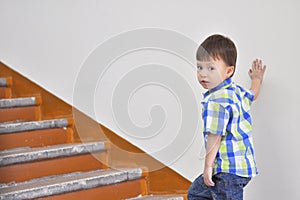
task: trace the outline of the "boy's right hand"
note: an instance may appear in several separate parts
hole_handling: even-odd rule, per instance
[[[212,180],[213,167],[205,167],[203,173],[204,183],[208,186],[215,186],[215,184]]]
[[[264,74],[266,69],[266,65],[262,66],[262,61],[257,59],[255,60],[254,60],[252,64],[252,68],[250,69],[248,73],[250,77],[252,80],[251,88],[250,89],[254,91],[254,100],[256,100],[259,94],[261,85],[263,80]]]
[[[253,81],[256,80],[260,80],[258,81],[262,82],[264,74],[266,69],[266,65],[262,66],[262,60],[261,60],[255,59],[257,60],[254,60],[252,64],[252,68],[250,69],[248,73],[250,77]]]

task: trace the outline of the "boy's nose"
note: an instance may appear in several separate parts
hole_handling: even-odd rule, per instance
[[[200,75],[200,77],[207,77],[207,72],[206,74],[205,70],[200,71],[202,72],[198,72],[198,75]]]

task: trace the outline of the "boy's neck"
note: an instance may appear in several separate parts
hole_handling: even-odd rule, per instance
[[[232,79],[231,77],[224,80],[224,81],[217,86],[211,89],[204,93],[204,98],[210,94],[216,91],[220,90],[220,89],[225,87],[232,83]]]

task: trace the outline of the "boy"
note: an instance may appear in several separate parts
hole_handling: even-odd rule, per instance
[[[266,66],[262,66],[262,61],[257,59],[253,63],[249,73],[252,83],[250,90],[247,90],[242,87],[235,84],[231,78],[235,71],[237,52],[235,45],[230,39],[221,35],[212,35],[205,40],[200,46],[197,51],[197,75],[199,83],[208,91],[204,94],[204,98],[202,102],[203,110],[203,132],[205,140],[206,150],[205,164],[203,174],[198,177],[191,185],[188,192],[188,199],[191,200],[213,199],[220,200],[243,199],[243,189],[247,184],[251,178],[257,175],[256,164],[254,158],[254,152],[252,140],[252,128],[250,112],[250,104],[258,97]]]

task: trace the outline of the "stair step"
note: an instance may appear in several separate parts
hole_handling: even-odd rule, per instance
[[[177,195],[149,195],[145,196],[138,196],[140,197],[125,199],[128,200],[184,200],[183,196]]]
[[[89,153],[101,151],[105,151],[106,150],[105,146],[105,142],[90,142],[88,143],[80,143],[66,144],[62,144],[44,147],[36,148],[20,148],[0,151],[0,166],[4,166],[14,164],[26,162],[30,162],[42,159],[47,159],[60,157],[76,155]]]
[[[0,87],[6,87],[7,83],[6,85],[6,78],[0,78]]]
[[[11,85],[12,87],[12,78],[10,77],[6,78],[0,78],[0,96],[1,100],[3,98],[11,98],[12,94]]]
[[[69,123],[68,119],[54,119],[54,120],[34,121],[26,122],[22,122],[4,123],[0,123],[0,134],[5,133],[11,133],[16,132],[29,131],[45,129],[58,128],[63,128],[67,127],[70,123]]]
[[[6,108],[21,107],[29,106],[40,105],[41,101],[40,102],[40,98],[34,97],[27,97],[25,98],[20,98],[4,99],[0,99],[0,109]]]
[[[0,80],[0,87],[8,87],[12,85],[12,78],[10,77],[6,77],[8,78],[1,77]]]
[[[124,169],[116,170],[112,169],[102,170],[98,170],[86,172],[80,172],[62,175],[50,176],[19,183],[2,184],[0,187],[0,199],[7,200],[30,199],[37,198],[65,193],[72,192],[85,189],[89,189],[97,187],[110,185],[138,179],[142,177],[143,172],[141,168],[133,168],[131,169]]]
[[[31,121],[40,120],[41,116],[40,113],[40,106],[27,106],[25,107],[16,107],[10,108],[0,109],[0,123],[5,122],[20,120],[25,121]]]
[[[0,99],[7,98],[11,98],[12,94],[12,92],[11,88],[5,87],[0,87]]]
[[[15,133],[10,133],[0,134],[0,150],[2,150],[20,147],[27,147],[25,146],[34,147],[40,147],[59,144],[70,142],[73,136],[73,129],[68,127],[69,128],[57,128],[27,131]]]
[[[79,171],[87,171],[107,168],[107,142],[90,142],[85,144],[65,144],[39,148],[32,148],[26,147],[7,150],[0,152],[0,182],[7,183],[14,181],[19,182],[41,177],[46,176],[69,173]]]

